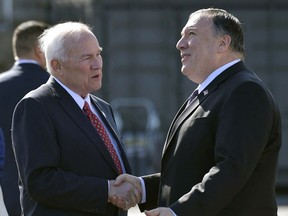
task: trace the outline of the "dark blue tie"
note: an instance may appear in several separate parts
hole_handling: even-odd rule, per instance
[[[189,97],[186,107],[187,108],[198,95],[198,90],[194,90],[193,92]]]

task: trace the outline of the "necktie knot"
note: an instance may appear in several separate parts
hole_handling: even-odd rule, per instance
[[[96,117],[97,118],[95,114],[91,111],[93,110],[91,110],[89,105],[87,101],[85,101],[83,109],[84,114],[86,115],[93,125],[94,127],[95,125],[95,118]],[[94,118],[94,114],[95,115],[95,116]]]
[[[198,95],[198,90],[194,90],[190,96],[189,97],[187,105],[188,107],[192,102]]]
[[[198,96],[198,90],[197,90],[193,91],[193,92],[190,97],[190,100],[192,100],[196,97]]]
[[[87,101],[86,102],[85,100],[83,109],[84,113],[88,113],[92,112],[89,105]]]

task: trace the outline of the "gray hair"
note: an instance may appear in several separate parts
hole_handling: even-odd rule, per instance
[[[79,22],[66,22],[55,25],[50,28],[46,30],[40,35],[39,40],[40,46],[42,51],[45,55],[46,59],[46,63],[48,72],[50,73],[52,72],[51,61],[54,59],[62,61],[66,61],[68,58],[69,44],[77,43],[79,39],[82,32],[92,32],[91,28],[87,25]]]

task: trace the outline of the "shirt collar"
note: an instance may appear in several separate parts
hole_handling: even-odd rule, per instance
[[[59,80],[53,76],[54,79],[65,89],[78,105],[81,108],[79,109],[83,109],[84,105],[84,102],[87,101],[91,109],[92,106],[91,105],[91,100],[89,96],[89,94],[83,99],[81,96],[70,89]]]
[[[15,63],[16,65],[30,63],[39,65],[39,64],[36,60],[30,59],[19,59],[15,61]]]
[[[237,60],[234,60],[222,66],[211,73],[202,83],[198,85],[197,90],[198,88],[198,94],[200,94],[212,81],[224,71],[228,68],[240,61],[242,60],[239,59],[235,59]]]

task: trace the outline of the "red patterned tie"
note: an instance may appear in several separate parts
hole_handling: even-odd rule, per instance
[[[84,105],[83,110],[86,116],[88,117],[92,124],[96,129],[103,140],[107,148],[110,153],[115,164],[119,173],[120,174],[124,173],[123,172],[119,158],[111,141],[102,123],[99,119],[91,110],[88,103],[85,101]]]

